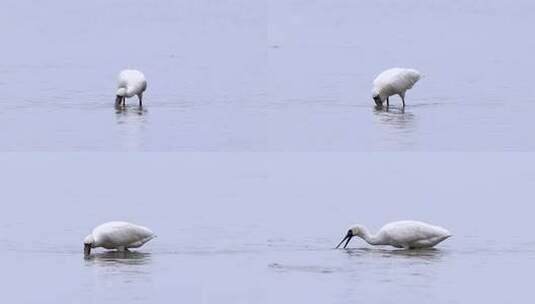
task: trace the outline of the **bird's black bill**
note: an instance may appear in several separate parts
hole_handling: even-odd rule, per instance
[[[336,247],[336,249],[340,247],[341,244],[345,241],[347,242],[345,243],[343,248],[346,248],[349,242],[353,236],[352,232],[350,229],[346,235]]]
[[[375,104],[378,106],[382,106],[382,102],[380,98],[379,97],[375,97],[377,98],[374,98]]]
[[[85,256],[89,256],[91,251],[91,245],[89,244],[84,244],[84,254]]]

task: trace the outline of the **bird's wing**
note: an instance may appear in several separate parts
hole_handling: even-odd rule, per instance
[[[141,72],[133,70],[126,70],[121,72],[118,79],[119,87],[125,87],[127,90],[127,95],[131,96],[139,94],[145,91],[147,86],[146,80],[144,76]]]
[[[117,87],[120,88],[126,88],[128,84],[128,79],[127,75],[123,72],[121,72],[118,77],[117,80]]]
[[[411,89],[414,85],[420,78],[420,74],[415,70],[409,69],[405,69],[401,71],[400,71],[395,79],[395,86],[402,91],[404,90]]]
[[[132,89],[131,90],[137,94],[143,93],[146,89],[147,85],[147,83],[145,79],[139,79],[132,85]]]
[[[399,243],[412,243],[417,241],[424,240],[435,237],[440,236],[437,230],[433,229],[433,226],[416,222],[405,221],[392,223],[387,225],[381,229],[390,239]]]
[[[147,228],[129,223],[123,222],[114,222],[107,225],[96,231],[95,232],[102,242],[115,246],[125,246],[144,240],[153,235],[153,232]]]
[[[397,68],[392,68],[381,73],[374,81],[374,89],[382,92],[387,95],[399,94],[413,87],[415,83],[419,80],[421,76],[419,72],[415,70],[411,69]]]
[[[146,90],[147,86],[147,81],[144,79],[143,78],[141,85],[141,92],[144,92]]]

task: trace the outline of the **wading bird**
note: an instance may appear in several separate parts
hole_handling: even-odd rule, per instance
[[[90,254],[91,248],[102,247],[106,249],[115,249],[119,251],[126,251],[130,248],[138,248],[157,236],[149,229],[145,227],[125,222],[113,221],[115,222],[108,222],[98,226],[84,239],[84,253],[86,256]]]
[[[434,246],[451,236],[450,232],[444,228],[417,221],[397,221],[385,225],[374,235],[370,234],[367,228],[361,225],[357,225],[349,229],[346,235],[336,247],[339,248],[342,243],[346,241],[343,248],[346,248],[353,236],[357,236],[361,238],[371,245],[389,245],[398,248],[410,249],[429,248]]]
[[[397,68],[392,68],[383,72],[377,76],[373,83],[372,96],[377,106],[382,106],[385,100],[389,107],[389,97],[393,95],[398,95],[402,98],[403,108],[405,105],[405,94],[407,90],[412,88],[415,83],[421,78],[421,74],[417,71],[413,69]]]
[[[142,96],[144,91],[146,90],[147,84],[145,77],[140,71],[136,70],[127,70],[120,71],[118,78],[118,87],[116,95],[116,106],[125,105],[126,98],[129,98],[137,95],[139,100],[139,106],[142,107]]]

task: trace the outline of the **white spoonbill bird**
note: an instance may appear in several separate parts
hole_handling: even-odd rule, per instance
[[[131,70],[127,69],[120,72],[118,76],[118,87],[116,95],[116,105],[125,105],[126,98],[130,98],[137,94],[139,101],[139,106],[142,107],[142,93],[146,90],[147,84],[145,77],[143,73],[137,70]]]
[[[346,242],[343,248],[346,248],[349,242],[353,236],[357,236],[363,239],[368,243],[372,245],[388,245],[399,248],[410,249],[429,248],[434,246],[451,236],[450,232],[444,228],[417,221],[396,221],[385,225],[374,235],[370,234],[367,228],[361,225],[357,225],[349,229],[346,235],[338,245],[337,249],[345,240]]]
[[[413,69],[397,68],[392,68],[383,72],[376,77],[373,83],[372,96],[377,106],[381,106],[386,99],[387,106],[389,106],[389,97],[393,95],[399,95],[402,100],[403,106],[405,106],[405,94],[407,90],[412,88],[415,83],[421,78],[421,74],[417,71]]]
[[[145,227],[126,222],[112,221],[100,225],[93,229],[92,233],[87,236],[84,240],[84,254],[89,255],[91,251],[91,248],[102,247],[108,249],[116,249],[119,251],[126,251],[130,248],[138,248],[157,236],[149,229]]]

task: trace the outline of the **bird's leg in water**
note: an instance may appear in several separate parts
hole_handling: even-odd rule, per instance
[[[404,96],[405,98],[405,93],[401,93],[400,96],[402,100],[402,104],[404,108],[405,107],[405,103]]]
[[[141,94],[138,94],[139,102],[139,106],[141,109],[142,105],[142,93],[140,93]]]
[[[388,96],[386,100],[387,102],[387,108],[389,105],[389,98]]]
[[[124,108],[126,105],[126,96],[123,96],[123,102],[122,103]]]

